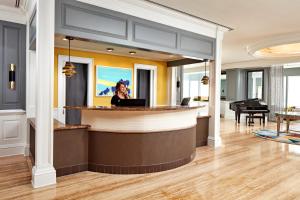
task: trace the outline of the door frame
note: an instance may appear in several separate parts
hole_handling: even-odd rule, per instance
[[[57,120],[63,123],[65,123],[65,110],[64,108],[66,100],[66,81],[65,76],[62,72],[64,66],[67,61],[69,61],[69,57],[65,55],[58,55],[58,102],[57,115],[58,119]],[[70,56],[71,62],[83,64],[87,64],[88,66],[88,72],[87,77],[88,75],[87,86],[87,106],[93,106],[93,102],[94,82],[93,76],[94,72],[94,60],[93,58],[89,58]]]
[[[138,69],[149,70],[150,72],[150,106],[156,106],[157,104],[157,66],[152,65],[138,64],[134,64],[134,98],[138,97],[137,96],[137,71]]]

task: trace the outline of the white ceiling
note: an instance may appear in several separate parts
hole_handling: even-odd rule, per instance
[[[182,11],[226,26],[232,27],[234,30],[226,33],[223,42],[223,54],[222,63],[225,64],[249,61],[254,62],[252,61],[258,59],[247,53],[247,45],[251,45],[257,42],[262,41],[270,37],[287,34],[300,32],[300,28],[299,24],[300,14],[299,10],[300,6],[300,0],[247,0],[177,0],[150,0],[156,3]]]
[[[78,50],[83,50],[93,52],[108,54],[124,56],[131,57],[161,61],[169,61],[182,59],[183,57],[179,55],[176,55],[165,53],[153,51],[148,51],[139,49],[129,48],[131,47],[118,46],[110,44],[98,42],[90,41],[85,41],[78,39],[76,39],[71,41],[71,49]],[[63,40],[64,36],[62,35],[56,34],[55,39],[55,46],[58,47],[64,48],[68,48],[68,41]],[[112,48],[115,50],[112,52],[107,52],[106,48]],[[135,51],[137,53],[134,55],[129,54],[130,50],[131,51]]]
[[[0,0],[0,5],[9,7],[13,7],[14,9],[16,2],[16,0]],[[23,7],[27,0],[20,0],[19,7]]]
[[[248,1],[244,0],[150,0],[150,1],[203,18],[232,28],[235,30],[225,33],[223,44],[222,61],[223,67],[241,67],[245,66],[250,67],[253,65],[259,65],[259,63],[270,64],[275,61],[268,59],[258,59],[247,53],[247,46],[277,36],[295,34],[300,33],[300,28],[299,24],[300,14],[299,10],[300,6],[300,0],[252,0]],[[163,60],[175,60],[177,56],[172,59],[172,55],[163,54],[158,52],[150,52],[135,50],[139,53],[133,57],[142,57],[150,59]],[[91,42],[79,42],[73,42],[75,48],[80,48],[93,49],[98,52],[105,52],[107,44],[95,44],[91,47]],[[15,0],[0,0],[0,6],[14,8],[15,4]],[[118,47],[113,47],[117,50],[112,54],[127,55],[130,48]],[[56,39],[56,45],[66,47],[66,43]],[[293,62],[300,62],[300,57],[294,57],[290,59]],[[26,4],[27,0],[21,0],[20,5],[21,9]],[[284,61],[289,63],[289,59],[285,58]],[[276,59],[276,63],[280,63],[281,60]]]
[[[15,7],[15,0],[0,0],[0,5],[11,7]]]

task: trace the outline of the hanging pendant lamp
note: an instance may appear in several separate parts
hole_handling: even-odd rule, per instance
[[[206,62],[209,60],[206,59],[204,60],[205,64],[205,74],[202,78],[201,80],[202,84],[207,85],[208,85],[209,81],[209,78],[206,74]]]
[[[67,77],[71,77],[76,74],[75,67],[71,62],[70,59],[70,41],[74,39],[75,38],[69,37],[71,36],[66,36],[66,38],[69,42],[69,62],[68,60],[63,68],[63,70],[62,74],[63,72],[66,76]]]

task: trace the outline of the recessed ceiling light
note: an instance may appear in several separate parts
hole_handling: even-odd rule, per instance
[[[131,51],[130,50],[129,54],[133,55],[137,53],[135,51]]]
[[[108,48],[106,50],[109,52],[111,52],[115,49],[111,48]]]

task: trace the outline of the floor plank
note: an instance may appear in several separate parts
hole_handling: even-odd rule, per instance
[[[101,173],[87,172],[83,172],[58,178],[56,185],[38,189],[32,189],[30,182],[30,174],[28,164],[26,158],[19,156],[0,158],[0,199],[93,199],[126,200],[159,199],[163,200],[218,199],[282,199],[286,200],[293,199],[300,199],[300,191],[298,187],[300,183],[300,146],[285,144],[259,138],[255,137],[252,132],[263,127],[258,125],[250,127],[245,126],[244,123],[237,125],[233,121],[227,120],[222,120],[221,125],[221,129],[222,147],[215,149],[208,147],[203,147],[197,148],[196,156],[193,162],[179,168],[163,172],[138,175],[113,175]],[[277,126],[273,123],[268,123],[267,128],[275,129]]]

